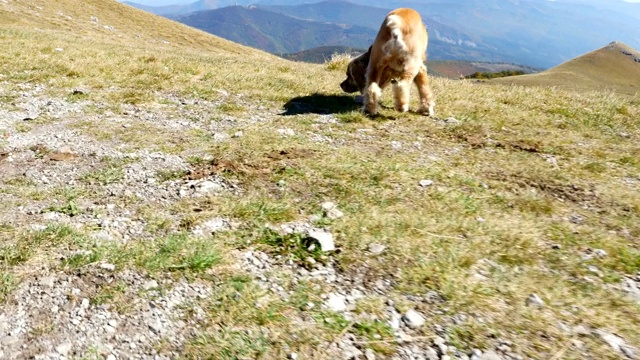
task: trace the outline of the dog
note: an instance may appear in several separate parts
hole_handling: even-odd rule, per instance
[[[415,10],[407,8],[400,8],[392,11],[386,16],[374,41],[367,52],[353,59],[348,65],[346,74],[348,78],[340,84],[343,91],[350,93],[358,91],[364,96],[363,105],[363,112],[372,116],[378,114],[378,103],[382,94],[382,90],[391,84],[393,88],[395,109],[401,112],[409,111],[409,95],[411,83],[417,85],[420,102],[418,112],[428,116],[434,116],[435,101],[429,84],[425,62],[428,39],[428,34],[420,16]]]

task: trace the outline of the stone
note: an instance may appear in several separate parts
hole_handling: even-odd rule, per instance
[[[71,349],[73,345],[71,342],[67,341],[65,342],[64,342],[55,347],[56,352],[62,355],[66,356],[69,352]]]
[[[383,253],[386,249],[387,248],[385,245],[374,243],[370,244],[369,243],[368,250],[372,255],[379,255]]]
[[[374,352],[371,348],[367,348],[365,351],[365,359],[368,360],[375,360],[376,358],[375,350]]]
[[[438,346],[443,345],[446,343],[445,339],[439,336],[435,336],[433,340],[434,345]]]
[[[205,194],[219,192],[225,189],[224,188],[221,184],[220,184],[216,182],[208,180],[207,180],[196,183],[194,187],[197,193],[201,194]]]
[[[331,219],[336,219],[340,218],[344,216],[344,213],[337,208],[337,205],[332,202],[326,202],[322,204],[322,208],[325,214],[325,216]]]
[[[479,358],[481,360],[503,360],[503,358],[496,352],[492,350],[487,350],[489,351],[485,351]]]
[[[54,286],[56,278],[51,276],[49,277],[45,277],[40,280],[40,284],[42,287],[46,287],[51,288]]]
[[[426,360],[440,360],[439,356],[437,351],[431,347],[427,347],[426,351],[425,351],[424,355],[426,358]]]
[[[434,182],[431,180],[424,179],[419,181],[419,185],[422,187],[427,187],[433,185]]]
[[[152,279],[145,282],[142,286],[144,290],[149,290],[157,288],[159,286],[157,282],[157,281]]]
[[[458,125],[462,122],[453,117],[449,117],[445,119],[444,118],[444,123],[448,125]]]
[[[309,237],[317,241],[320,245],[320,247],[323,252],[334,251],[335,249],[335,244],[334,239],[332,234],[326,231],[322,230],[315,229],[309,231],[308,234]]]
[[[102,263],[101,265],[100,263],[100,268],[109,271],[115,271],[116,268],[115,265],[107,263]]]
[[[89,308],[90,304],[90,303],[89,299],[85,298],[84,297],[81,301],[80,307],[83,309],[85,309]]]
[[[295,135],[295,131],[294,130],[289,128],[284,128],[286,129],[278,129],[277,131],[280,135],[285,136],[293,136]]]
[[[607,256],[608,254],[605,250],[601,249],[596,249],[593,251],[595,256],[599,258],[603,258]]]
[[[9,347],[19,343],[20,339],[18,337],[12,336],[5,336],[1,338],[0,339],[0,345],[2,345],[4,347]]]
[[[391,318],[389,322],[389,326],[390,326],[392,330],[396,330],[400,329],[401,322],[401,318],[399,314],[395,313],[391,316]]]
[[[544,302],[537,294],[533,293],[529,295],[525,302],[527,306],[531,306],[542,307],[546,304]]]
[[[618,336],[607,331],[600,330],[596,330],[593,332],[597,335],[606,343],[617,353],[622,353],[622,348],[626,346],[625,340]]]
[[[342,295],[334,293],[332,293],[325,302],[324,304],[329,310],[337,312],[343,312],[347,310],[346,297]]]
[[[409,310],[409,311],[405,313],[402,319],[406,325],[410,328],[415,329],[420,327],[424,325],[426,321],[426,320],[421,314],[414,310]]]

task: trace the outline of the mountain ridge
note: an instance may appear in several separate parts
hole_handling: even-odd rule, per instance
[[[431,34],[435,58],[518,63],[540,68],[550,68],[614,39],[618,39],[635,47],[640,47],[640,34],[635,26],[640,16],[640,4],[615,3],[609,10],[595,2],[577,3],[567,1],[539,2],[521,0],[501,1],[437,1],[424,3],[415,1],[403,2],[360,1],[346,2],[334,0],[330,2],[318,2],[298,4],[294,1],[260,1],[258,6],[308,20],[323,22],[330,21],[366,27],[377,31],[385,12],[396,6],[412,6],[422,13]],[[332,45],[361,46],[355,44],[325,44]],[[287,5],[273,5],[273,3],[287,3]]]

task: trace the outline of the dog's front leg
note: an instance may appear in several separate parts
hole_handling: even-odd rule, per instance
[[[407,112],[409,109],[410,82],[405,79],[401,79],[393,82],[394,102],[396,110],[402,112]]]
[[[420,113],[429,116],[435,116],[435,102],[433,98],[433,94],[427,76],[427,71],[426,66],[423,65],[414,79],[414,83],[415,83],[418,89],[420,105],[418,111]]]
[[[366,86],[363,102],[363,112],[369,115],[375,116],[378,112],[378,102],[381,96],[382,91],[377,82],[371,82]]]
[[[378,104],[382,94],[382,90],[381,86],[385,85],[381,83],[383,72],[381,69],[384,69],[385,64],[379,64],[383,66],[371,66],[371,62],[369,68],[367,69],[366,84],[364,91],[364,96],[363,113],[373,116],[377,115],[378,111]]]

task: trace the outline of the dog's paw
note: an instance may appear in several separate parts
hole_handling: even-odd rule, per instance
[[[427,106],[422,106],[418,109],[418,113],[419,113],[423,115],[431,117],[435,117],[435,104],[432,103]]]

